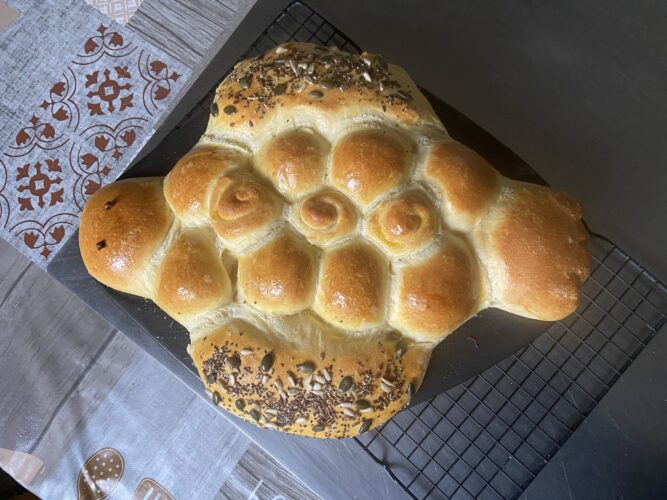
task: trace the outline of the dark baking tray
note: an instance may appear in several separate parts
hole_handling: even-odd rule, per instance
[[[468,321],[438,345],[434,352],[422,386],[413,399],[414,403],[426,400],[466,380],[505,358],[532,341],[548,328],[549,323],[526,319],[495,309],[487,309]],[[177,372],[180,377],[189,377],[188,371],[196,377],[196,371],[186,351],[188,340],[187,331],[161,311],[150,301],[113,290],[98,283],[88,275],[82,263],[75,234],[49,266],[49,272],[62,281],[81,283],[87,281],[86,286],[101,287],[106,295],[135,320],[151,338],[141,344],[173,372]],[[483,129],[427,90],[422,90],[452,137],[475,149],[504,175],[514,179],[543,184],[547,184],[529,165]],[[140,160],[123,174],[122,178],[166,175],[175,163],[196,144],[207,126],[209,110],[217,83],[196,106],[150,152],[142,151]],[[360,49],[348,38],[342,48],[353,51]],[[216,81],[221,80],[232,68],[219,69]],[[258,50],[254,43],[249,55]],[[156,344],[161,347],[156,354]],[[385,55],[390,62],[391,55]],[[194,385],[191,379],[187,385]],[[177,370],[174,364],[180,364]],[[165,355],[166,350],[171,356]]]
[[[443,341],[434,351],[428,371],[422,386],[414,398],[414,402],[424,401],[464,381],[505,358],[532,341],[548,327],[548,323],[523,318],[494,309],[487,309],[471,319]],[[73,237],[48,268],[57,277],[64,273],[80,273],[79,279],[89,279],[92,286],[103,287],[110,300],[114,301],[140,324],[149,335],[174,356],[173,362],[180,363],[194,374],[195,369],[186,351],[188,338],[186,330],[167,316],[149,301],[107,288],[88,277],[82,265],[73,268],[72,261],[80,258],[76,237]],[[484,156],[504,175],[516,179],[539,183],[544,183],[540,176],[515,154],[481,128],[428,91],[422,89],[438,115],[454,138],[470,146]],[[149,153],[127,171],[122,177],[165,176],[178,159],[195,145],[206,128],[213,90]],[[58,263],[68,261],[67,269],[63,269]],[[229,68],[219,75],[224,76]]]

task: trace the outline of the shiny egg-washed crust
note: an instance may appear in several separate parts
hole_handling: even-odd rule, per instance
[[[82,257],[88,271],[94,278],[117,290],[141,296],[151,296],[150,262],[155,253],[159,249],[168,233],[174,217],[163,195],[163,178],[148,178],[119,181],[102,188],[87,202],[80,221],[79,240]]]
[[[589,275],[588,254],[584,246],[587,239],[587,233],[582,225],[569,222],[581,219],[581,206],[577,201],[564,194],[545,187],[523,184],[511,189],[504,189],[495,205],[473,234],[473,239],[486,255],[487,269],[494,286],[495,299],[503,305],[503,309],[526,317],[544,320],[558,320],[569,314],[577,307],[581,285]]]
[[[178,162],[165,178],[164,183],[164,196],[178,217],[187,223],[197,223],[208,222],[208,200],[213,182],[224,172],[238,168],[242,165],[242,157],[236,152],[215,147],[207,146],[201,146],[196,148]]]
[[[407,404],[414,389],[420,385],[430,354],[430,347],[402,340],[397,336],[358,337],[351,339],[330,335],[321,343],[302,338],[296,343],[266,333],[241,320],[234,320],[223,327],[208,334],[193,346],[190,352],[201,378],[205,381],[207,389],[226,410],[250,422],[306,436],[326,438],[341,438],[356,434],[362,425],[368,426],[365,430],[378,426]],[[319,384],[321,395],[305,390],[310,375],[311,385]],[[351,387],[343,393],[339,388],[344,378],[351,380]],[[262,368],[262,362],[267,355],[274,357],[272,363]],[[300,371],[300,365],[309,367],[313,371]],[[260,410],[253,416],[253,403]]]
[[[85,264],[95,278],[116,289],[150,298],[190,331],[191,353],[214,402],[261,427],[317,437],[347,437],[380,425],[406,404],[423,379],[431,350],[464,321],[489,306],[534,318],[554,321],[576,309],[580,286],[589,273],[580,205],[555,190],[505,179],[479,154],[450,138],[428,103],[404,71],[371,54],[354,55],[305,44],[290,43],[238,64],[217,90],[208,127],[197,146],[176,164],[166,179],[136,179],[115,183],[96,192],[83,210],[79,243]]]
[[[158,269],[154,301],[168,314],[183,323],[190,321],[202,312],[228,304],[233,299],[230,279],[221,259],[220,253],[215,246],[215,234],[208,228],[193,228],[184,230],[169,247]]]

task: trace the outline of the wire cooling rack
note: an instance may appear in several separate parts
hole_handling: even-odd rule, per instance
[[[634,260],[612,243],[594,235],[591,244],[593,266],[591,276],[582,289],[583,299],[577,311],[565,320],[555,323],[531,344],[479,375],[428,401],[407,409],[379,429],[357,439],[361,446],[385,466],[395,479],[415,498],[481,498],[495,499],[516,498],[567,439],[667,320],[667,289]]]
[[[594,236],[591,241],[592,273],[582,290],[583,300],[577,311],[565,320],[555,323],[532,343],[481,374],[432,399],[401,412],[380,428],[355,439],[413,498],[455,498],[508,499],[517,497],[568,438],[667,320],[667,289],[633,259],[604,237]],[[360,52],[360,47],[302,2],[294,2],[260,35],[243,58],[260,54],[280,43],[292,40],[335,46],[350,52]]]

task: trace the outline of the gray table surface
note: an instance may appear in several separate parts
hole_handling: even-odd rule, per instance
[[[667,75],[667,33],[664,29],[667,7],[663,2],[528,2],[520,1],[498,2],[479,1],[461,2],[395,1],[312,0],[307,2],[366,49],[384,53],[388,59],[404,66],[415,79],[488,130],[534,166],[551,184],[575,195],[584,203],[586,217],[592,227],[612,239],[663,280],[667,282],[667,231],[667,207],[663,194],[667,181],[667,143],[662,136],[667,128],[667,94],[663,91]],[[664,330],[622,381],[601,403],[599,412],[614,412],[619,391],[634,392],[634,399],[616,424],[601,426],[596,438],[610,448],[578,447],[579,461],[604,467],[612,453],[616,471],[623,471],[623,481],[651,481],[635,463],[665,449],[665,404],[656,403],[655,394],[664,394],[665,378],[659,371],[665,362]],[[130,26],[199,73],[226,42],[232,28],[238,24],[252,2],[147,0],[130,22]],[[0,245],[0,261],[13,278],[1,282],[0,313],[10,313],[9,325],[17,336],[40,324],[39,318],[63,317],[50,326],[52,335],[85,327],[106,328],[95,315],[7,245]],[[527,492],[548,491],[552,498],[574,494],[553,470],[570,449],[570,442],[541,473]],[[16,314],[10,297],[25,288],[38,292],[41,302],[30,317]],[[638,424],[641,408],[650,407],[655,419],[652,431]],[[643,447],[633,447],[632,453],[620,453],[612,444],[620,442],[632,443],[640,431]],[[238,52],[248,34],[239,34],[226,49]],[[284,2],[261,2],[268,15],[279,11]],[[589,475],[589,487],[604,486],[604,474]],[[650,379],[652,392],[631,390]],[[586,432],[588,423],[571,438],[572,443]],[[539,490],[540,484],[549,484],[549,490]],[[598,457],[604,448],[607,459]],[[63,377],[77,377],[68,371]]]

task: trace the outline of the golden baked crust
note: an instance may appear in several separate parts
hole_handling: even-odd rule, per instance
[[[164,181],[164,194],[167,201],[177,216],[185,222],[201,223],[207,221],[208,215],[208,199],[212,182],[226,171],[240,167],[244,160],[239,153],[211,145],[197,147],[180,159],[166,177]]]
[[[425,193],[420,191],[404,193],[397,197],[382,202],[368,218],[366,230],[370,237],[392,255],[399,255],[419,250],[432,241],[436,233],[437,216]]]
[[[301,124],[312,116],[317,116],[320,123],[348,118],[358,118],[362,111],[367,116],[380,116],[406,127],[419,126],[431,126],[441,128],[440,122],[426,99],[403,69],[391,64],[386,64],[380,56],[366,53],[362,57],[333,49],[327,50],[312,44],[288,42],[257,57],[239,62],[217,89],[206,134],[213,138],[226,137],[239,138],[261,134],[267,129],[273,130],[277,123],[289,125],[295,123]]]
[[[198,316],[230,302],[232,298],[232,292],[230,279],[222,263],[220,254],[215,245],[215,234],[208,228],[187,229],[179,235],[167,250],[157,272],[154,302],[171,316],[186,324]]]
[[[578,305],[580,287],[589,274],[589,255],[586,249],[587,233],[581,221],[581,207],[578,202],[566,195],[549,188],[526,184],[515,184],[505,188],[497,204],[492,207],[489,215],[475,233],[475,238],[486,255],[487,269],[491,281],[494,298],[505,310],[531,318],[553,321],[561,319],[574,311]]]
[[[87,202],[81,215],[79,235],[79,245],[82,257],[88,271],[93,277],[110,287],[125,292],[143,296],[150,296],[152,287],[148,280],[151,257],[162,244],[174,217],[164,198],[162,177],[119,181],[102,188]]]
[[[447,221],[454,229],[468,231],[493,200],[497,191],[498,181],[498,174],[488,162],[474,151],[462,144],[455,141],[433,145],[429,150],[425,168],[425,177],[439,188],[443,195],[446,206],[445,215]]]
[[[398,270],[397,283],[397,294],[394,300],[396,306],[394,315],[391,320],[392,325],[402,331],[410,331],[418,335],[425,341],[438,341],[448,332],[452,331],[477,311],[482,297],[480,278],[473,258],[463,244],[452,238],[441,243],[435,255],[417,264],[407,266]]]
[[[275,314],[294,314],[309,307],[315,290],[316,276],[316,251],[295,235],[289,232],[277,237],[256,251],[240,256],[238,268],[239,286],[247,303],[264,311]]]
[[[380,195],[397,186],[406,178],[410,165],[409,150],[384,130],[369,129],[352,132],[339,140],[334,147],[331,169],[331,181],[333,185],[348,195],[351,199],[364,206],[376,199]]]
[[[325,246],[333,243],[353,233],[357,226],[358,216],[352,203],[339,192],[327,189],[306,197],[300,203],[292,205],[291,212],[291,222],[313,244]]]
[[[325,164],[329,146],[327,142],[318,134],[308,129],[294,129],[285,132],[268,142],[267,146],[259,153],[257,160],[257,168],[269,178],[280,192],[289,198],[293,198],[318,189],[323,183],[325,172]]]
[[[376,249],[362,242],[354,242],[325,252],[321,265],[318,291],[313,309],[326,321],[333,325],[350,330],[364,330],[381,325],[384,320],[386,297],[386,284],[389,272],[388,262]]]
[[[215,231],[223,240],[229,244],[248,242],[258,231],[277,219],[281,211],[280,199],[269,188],[244,172],[233,172],[216,180],[213,187],[209,212],[211,223]]]
[[[321,339],[303,339],[297,344],[267,333],[242,320],[234,320],[209,334],[192,346],[191,354],[201,377],[215,402],[233,414],[265,428],[323,438],[342,438],[375,428],[405,406],[421,383],[430,355],[430,348],[390,334],[378,337],[339,338],[333,334]]]
[[[576,202],[551,189],[514,182],[499,175],[480,155],[450,138],[428,103],[404,71],[371,54],[354,55],[309,44],[289,43],[238,64],[217,90],[208,126],[198,145],[179,162],[165,179],[123,181],[93,194],[82,216],[80,244],[84,261],[93,276],[112,287],[152,299],[190,331],[191,354],[215,404],[265,428],[318,437],[348,437],[380,425],[406,404],[424,375],[431,350],[465,320],[490,305],[537,319],[557,319],[576,309],[580,285],[589,272],[580,208]]]

